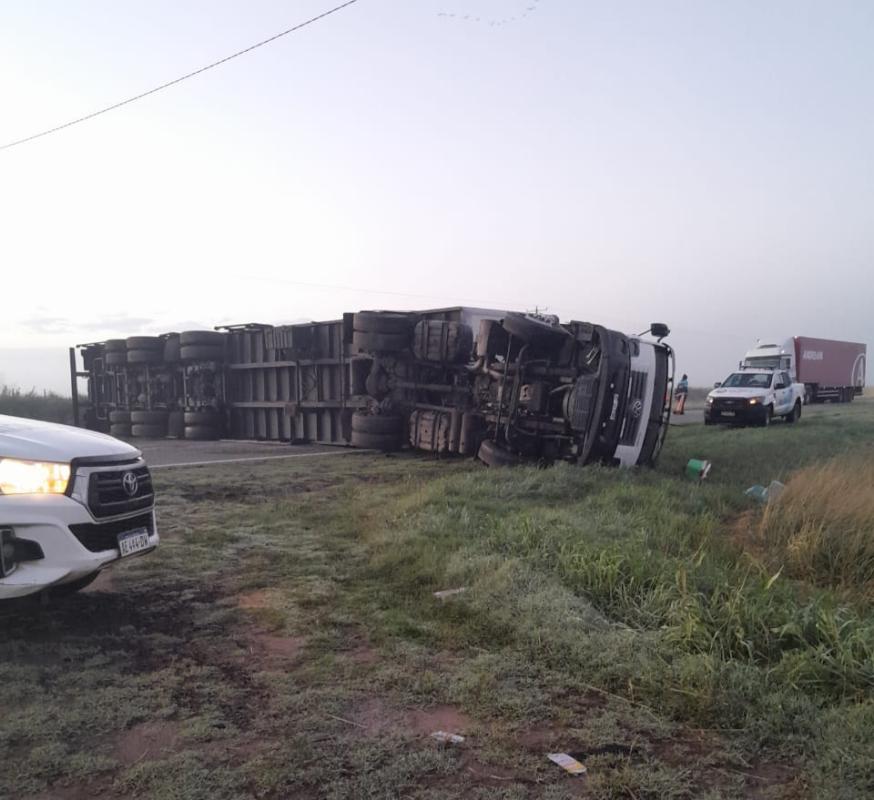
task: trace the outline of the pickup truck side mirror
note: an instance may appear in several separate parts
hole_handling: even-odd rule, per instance
[[[722,382],[715,382],[714,385],[714,389],[717,389],[721,387],[722,386]]]

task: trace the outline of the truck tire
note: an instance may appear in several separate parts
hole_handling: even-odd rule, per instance
[[[109,428],[109,434],[114,437],[127,438],[131,436],[132,427],[130,423],[112,423]]]
[[[219,347],[224,348],[226,334],[216,331],[185,331],[180,334],[180,345],[183,347],[201,345]]]
[[[131,412],[127,410],[114,410],[109,412],[109,420],[111,424],[129,424],[131,421]]]
[[[490,467],[513,466],[524,464],[526,459],[506,449],[493,440],[487,438],[481,444],[477,454],[478,459]]]
[[[502,327],[513,336],[526,343],[559,344],[569,337],[569,333],[562,328],[551,325],[546,322],[532,318],[520,313],[509,313],[502,321]]]
[[[127,354],[125,350],[116,351],[107,351],[104,357],[104,363],[108,366],[124,366],[127,362]]]
[[[209,345],[203,344],[197,344],[193,345],[182,345],[180,348],[180,359],[183,361],[223,361],[225,356],[224,346]]]
[[[406,333],[378,333],[353,331],[352,349],[354,353],[393,352],[403,350],[409,346],[412,334]]]
[[[124,339],[109,339],[104,342],[104,349],[106,353],[113,352],[124,352],[126,349],[126,344]]]
[[[785,421],[790,424],[797,422],[801,418],[802,412],[802,406],[800,400],[797,400],[793,408],[792,412],[785,416]]]
[[[415,326],[416,319],[414,315],[406,313],[382,311],[362,311],[353,315],[353,331],[381,334],[410,334]]]
[[[180,336],[177,334],[171,334],[164,340],[163,351],[163,361],[168,364],[180,362],[181,357],[181,349]]]
[[[163,350],[163,341],[160,337],[152,336],[135,336],[127,338],[125,342],[127,350]]]
[[[221,415],[217,412],[213,410],[197,410],[193,411],[185,411],[183,415],[184,425],[189,426],[198,426],[221,427]]]
[[[378,450],[385,452],[392,452],[401,449],[401,438],[399,433],[368,433],[352,430],[350,442],[353,447]]]
[[[159,425],[165,425],[168,417],[168,412],[164,410],[135,410],[130,412],[130,421],[134,424]]]
[[[358,433],[399,436],[403,430],[403,418],[398,415],[370,415],[363,412],[354,412],[352,416],[351,425],[352,431]]]
[[[137,438],[163,438],[166,434],[166,424],[133,424],[131,427],[131,436]]]
[[[217,427],[205,425],[186,425],[184,428],[184,438],[187,440],[197,440],[206,441],[217,440],[219,437],[219,430]]]
[[[184,415],[182,411],[173,411],[168,414],[167,427],[167,434],[168,438],[180,439],[184,437],[184,429],[185,425],[184,420]]]
[[[153,364],[162,362],[163,358],[163,348],[159,349],[136,349],[127,351],[127,363],[132,364]]]
[[[773,416],[773,405],[769,405],[765,407],[765,414],[763,420],[761,424],[765,427],[769,427],[771,423]]]

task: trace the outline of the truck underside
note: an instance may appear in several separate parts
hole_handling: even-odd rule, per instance
[[[563,325],[554,317],[459,307],[418,312],[363,311],[344,315],[343,320],[287,326],[243,325],[223,329],[101,342],[80,346],[88,388],[85,425],[121,436],[163,436],[197,439],[221,437],[321,442],[387,450],[408,446],[429,452],[477,455],[489,465],[565,460],[573,463],[652,464],[657,457],[667,426],[673,369],[673,355],[667,344],[631,337],[595,324],[574,321]]]

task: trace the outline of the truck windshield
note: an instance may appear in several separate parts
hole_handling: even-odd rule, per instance
[[[723,387],[734,388],[769,388],[772,376],[770,373],[732,373],[723,383]]]

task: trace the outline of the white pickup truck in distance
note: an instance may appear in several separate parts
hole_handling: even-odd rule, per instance
[[[786,370],[744,369],[731,375],[707,395],[705,410],[705,424],[729,423],[769,425],[775,416],[781,417],[792,424],[801,418],[804,394],[804,384],[794,383]]]
[[[151,476],[139,450],[107,435],[68,426],[0,415],[0,601],[49,590],[57,594],[70,593],[86,586],[108,565],[122,558],[152,551],[158,544]]]

